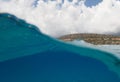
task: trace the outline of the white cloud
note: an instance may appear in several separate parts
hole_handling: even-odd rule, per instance
[[[63,2],[61,0],[53,1],[50,0],[46,3],[42,0],[39,1],[37,7],[33,7],[34,0],[12,0],[8,2],[6,2],[2,0],[0,0],[0,12],[7,12],[15,15],[20,18],[24,19],[28,22],[33,24],[40,28],[40,29],[42,32],[52,36],[59,36],[72,33],[88,33],[86,32],[93,33],[113,33],[118,32],[118,30],[120,27],[120,21],[119,23],[120,15],[120,1],[118,0],[104,0],[100,3],[97,5],[90,8],[85,6],[84,3],[85,0],[81,0],[84,2],[79,2],[79,5],[75,5],[75,4],[77,0],[72,0],[75,2],[69,2],[66,0],[65,1],[62,5],[62,8],[58,9],[56,6],[59,2],[59,4]]]

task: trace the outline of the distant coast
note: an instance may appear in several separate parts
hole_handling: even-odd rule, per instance
[[[120,36],[111,35],[101,34],[97,34],[85,33],[81,33],[79,34],[70,34],[63,36],[62,36],[59,38],[57,38],[64,41],[68,41],[79,40],[84,40],[86,42],[96,45],[108,45],[106,44],[111,45],[120,45]]]

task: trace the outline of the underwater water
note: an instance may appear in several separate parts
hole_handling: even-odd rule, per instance
[[[77,46],[82,46],[82,45],[87,47],[91,47],[97,49],[107,52],[111,52],[112,53],[119,58],[120,58],[120,45],[106,45],[108,44],[104,45],[94,45],[86,42],[82,40],[76,40],[72,41],[66,42]]]
[[[4,14],[0,14],[0,82],[120,82],[120,60],[113,54],[106,52],[101,51],[96,49],[88,48],[81,46],[77,46],[65,43],[54,39],[48,36],[43,34],[33,25],[27,23],[23,20],[19,19],[14,16],[9,14],[3,13]]]

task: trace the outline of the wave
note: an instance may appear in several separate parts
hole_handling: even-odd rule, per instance
[[[0,0],[0,12],[5,12],[13,14],[18,17],[23,19],[30,23],[35,25],[44,33],[54,37],[58,37],[66,34],[79,33],[105,33],[120,34],[119,32],[120,23],[118,22],[120,17],[120,10],[119,12],[120,1],[118,0],[104,0],[95,6],[89,7],[88,8],[85,4],[87,0],[71,0],[71,2],[68,0]]]
[[[3,82],[25,82],[23,81],[32,82],[46,82],[44,81],[53,82],[58,82],[56,81],[64,82],[62,81],[69,82],[75,81],[94,82],[119,82],[120,80],[120,59],[113,54],[95,49],[83,46],[77,46],[69,44],[59,41],[41,33],[37,28],[36,26],[27,23],[23,20],[19,19],[11,14],[3,13],[1,14],[0,15],[0,81]]]

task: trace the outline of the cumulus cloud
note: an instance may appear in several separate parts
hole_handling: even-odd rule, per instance
[[[0,0],[0,12],[7,12],[16,15],[16,16],[25,20],[29,23],[31,23],[37,26],[42,32],[51,36],[56,37],[67,34],[76,33],[117,33],[120,28],[120,21],[119,23],[120,15],[120,1],[118,0],[103,0],[102,2],[95,6],[89,7],[85,6],[85,0],[74,0],[71,2],[67,1],[69,0],[64,0],[64,3],[63,0],[47,0],[45,3],[44,0],[37,0],[35,3],[35,0],[7,0],[9,1]],[[36,3],[36,5],[33,4]]]

